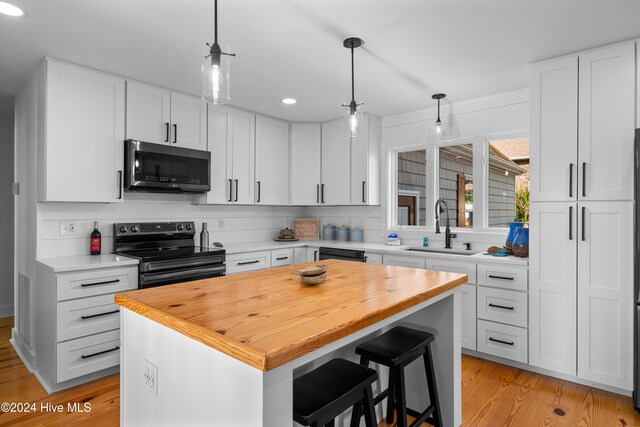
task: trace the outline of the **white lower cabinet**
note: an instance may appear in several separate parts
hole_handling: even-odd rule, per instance
[[[36,366],[37,377],[48,392],[53,392],[82,383],[112,372],[105,369],[119,366],[120,361],[120,309],[114,302],[114,293],[138,288],[138,266],[105,267],[79,271],[72,271],[56,273],[42,266],[38,266],[36,276],[38,285],[36,289]]]
[[[365,261],[367,264],[374,265],[382,265],[383,263],[383,258],[382,254],[380,254],[365,252]]]
[[[476,351],[476,295],[477,287],[472,284],[465,284],[460,286],[461,304],[461,347]]]
[[[232,254],[226,256],[226,274],[228,275],[252,271],[269,268],[271,267],[271,251],[258,251],[254,252],[251,252]]]
[[[478,319],[477,324],[478,324],[477,345],[477,350],[484,353],[490,354],[523,363],[527,363],[527,357],[528,353],[527,346],[527,329]]]
[[[290,248],[288,249],[271,250],[271,266],[273,267],[284,266],[293,264],[294,260],[293,249]]]
[[[383,254],[383,264],[387,265],[391,265],[422,269],[425,269],[426,264],[425,262],[425,258],[412,256],[403,255],[387,254]]]
[[[293,264],[300,264],[308,262],[307,259],[307,250],[306,246],[301,248],[294,248],[293,251]]]
[[[307,262],[311,262],[318,261],[319,259],[319,248],[317,247],[308,247],[307,249],[306,247],[307,255]]]
[[[484,320],[508,324],[523,327],[527,327],[527,313],[528,305],[527,294],[522,292],[503,290],[479,286],[477,292],[477,317]]]

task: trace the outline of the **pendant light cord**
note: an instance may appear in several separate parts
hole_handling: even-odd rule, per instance
[[[440,119],[440,99],[438,99],[438,113],[437,122],[438,122],[442,121]]]
[[[352,101],[355,101],[355,91],[354,87],[355,83],[354,74],[354,53],[353,40],[351,43],[351,62],[352,68],[351,72],[352,82]]]
[[[217,29],[217,0],[214,0],[214,43],[216,43],[218,42]]]

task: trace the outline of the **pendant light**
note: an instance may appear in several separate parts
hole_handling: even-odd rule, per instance
[[[362,39],[355,37],[351,37],[343,40],[343,46],[346,48],[351,50],[351,79],[352,87],[351,96],[352,98],[349,104],[344,104],[341,106],[345,107],[346,119],[345,121],[347,134],[350,139],[358,138],[362,136],[362,124],[363,120],[362,115],[362,107],[363,103],[358,103],[355,101],[354,82],[354,49],[364,45],[364,41]]]
[[[436,142],[443,138],[444,132],[444,127],[441,120],[440,115],[440,100],[445,98],[447,94],[440,93],[432,95],[432,99],[437,100],[437,119],[431,131],[432,138]]]
[[[202,71],[202,100],[215,105],[221,105],[230,103],[230,57],[235,55],[222,50],[221,43],[218,39],[218,30],[217,19],[218,15],[217,8],[217,0],[214,0],[214,40],[212,44],[206,43],[203,48]],[[225,50],[229,50],[227,45]]]

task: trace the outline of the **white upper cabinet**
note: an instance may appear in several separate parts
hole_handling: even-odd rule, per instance
[[[321,170],[322,182],[320,188],[320,203],[326,205],[349,205],[351,202],[350,170],[351,172],[351,145],[346,135],[344,118],[327,122],[322,124],[322,141]]]
[[[181,147],[205,150],[207,146],[206,131],[207,109],[206,104],[196,97],[174,92],[161,88],[137,82],[127,81],[127,87],[126,138],[161,144],[170,144]]]
[[[296,205],[316,205],[320,203],[321,165],[321,124],[291,124],[291,204]]]
[[[141,141],[157,143],[169,143],[170,137],[170,126],[171,92],[165,89],[137,82],[127,81],[126,134],[127,138]]]
[[[584,379],[631,391],[633,387],[633,322],[634,302],[633,239],[629,238],[632,230],[633,218],[633,202],[612,202],[582,202],[578,204],[579,213],[578,266],[578,376]]]
[[[576,375],[576,313],[577,283],[576,270],[578,230],[577,223],[577,204],[573,202],[548,202],[544,203],[532,203],[530,207],[530,242],[529,275],[530,279],[529,292],[529,363],[534,366],[570,375]]]
[[[207,126],[207,105],[201,99],[196,97],[173,92],[171,95],[171,113],[173,136],[172,143],[180,147],[202,150],[206,150],[207,146],[206,132]]]
[[[255,120],[255,178],[256,182],[255,193],[255,200],[256,204],[275,205],[289,205],[289,163],[289,123],[268,118],[258,115]]]
[[[224,106],[209,106],[208,111],[208,149],[211,153],[211,190],[195,200],[196,203],[207,204],[254,204],[255,133],[255,118],[254,114]]]
[[[633,200],[633,149],[635,122],[635,43],[627,43],[581,54],[579,58],[579,105],[578,156],[580,184],[579,198],[585,200]]]
[[[364,114],[364,127],[365,131],[363,137],[351,141],[351,205],[380,205],[380,156],[381,134],[381,118],[370,114]]]
[[[120,78],[53,60],[47,60],[44,67],[39,70],[41,81],[45,82],[46,91],[45,104],[46,131],[39,141],[38,156],[39,168],[38,201],[80,202],[117,202],[122,200],[122,180],[125,114],[125,80]]]
[[[537,64],[532,67],[531,96],[530,166],[531,176],[529,185],[531,201],[559,201],[576,200],[577,194],[578,88],[578,55]]]

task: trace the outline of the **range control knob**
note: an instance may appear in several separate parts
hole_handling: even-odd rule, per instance
[[[122,233],[126,233],[127,231],[127,230],[126,226],[121,226],[119,230]]]
[[[138,232],[139,230],[138,226],[136,225],[135,225],[131,227],[131,231],[134,232]]]
[[[186,225],[186,229],[188,230],[192,230],[193,227],[192,224],[191,225],[190,223]]]
[[[177,227],[177,228],[179,231],[183,230],[183,226],[182,224],[178,224]]]

